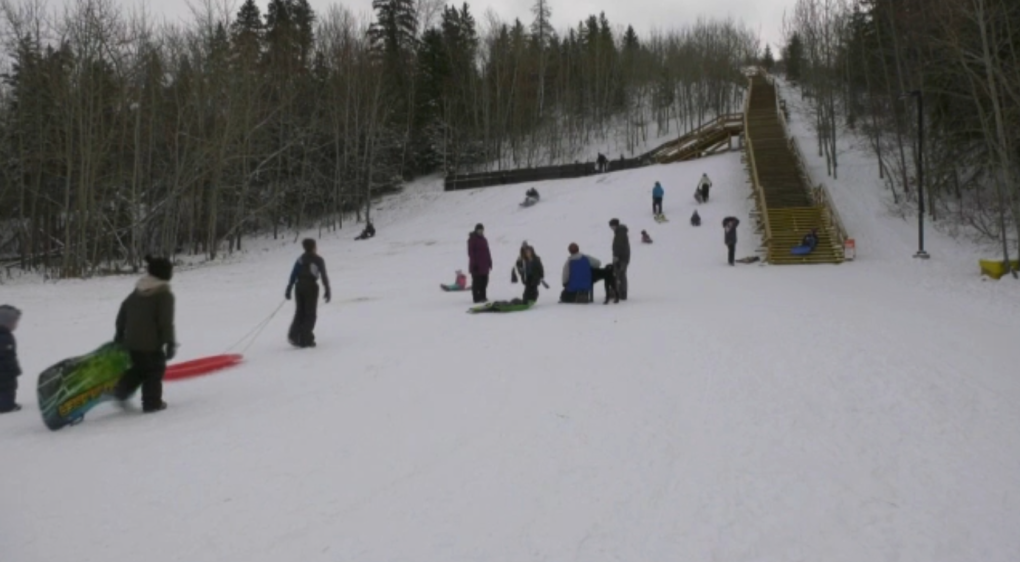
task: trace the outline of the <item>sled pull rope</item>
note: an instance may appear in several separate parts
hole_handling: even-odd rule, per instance
[[[250,340],[240,351],[241,354],[245,353],[254,343],[260,335],[286,303],[284,299],[278,306],[268,317],[263,320],[236,342],[225,350],[225,353],[229,352],[250,338]]]

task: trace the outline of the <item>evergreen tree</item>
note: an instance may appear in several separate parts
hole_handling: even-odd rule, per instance
[[[804,57],[804,50],[802,41],[798,33],[794,32],[790,37],[783,51],[782,55],[785,66],[787,79],[793,81],[798,81],[801,77],[802,68]]]
[[[243,67],[252,68],[259,59],[262,52],[262,37],[263,29],[261,12],[254,0],[246,0],[240,8],[235,19],[231,24],[231,40],[235,55],[235,60]]]
[[[771,71],[775,65],[775,60],[772,53],[770,45],[766,44],[765,51],[761,61],[761,65],[768,71],[771,72]]]

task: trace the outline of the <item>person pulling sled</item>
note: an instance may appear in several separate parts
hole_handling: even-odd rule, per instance
[[[644,230],[641,231],[642,243],[648,244],[650,244],[653,242],[649,234]]]
[[[114,392],[116,398],[123,406],[137,389],[141,386],[143,412],[150,413],[166,409],[167,405],[162,398],[163,379],[168,361],[174,358],[178,346],[175,335],[175,298],[170,286],[174,266],[168,259],[146,256],[147,274],[137,282],[135,289],[123,302],[116,317],[114,342],[124,347],[130,355],[131,367],[119,379]]]
[[[325,288],[324,299],[327,304],[331,299],[331,291],[324,259],[317,254],[316,240],[309,238],[302,241],[304,253],[295,261],[284,297],[289,300],[294,296],[295,304],[295,314],[288,333],[288,341],[293,345],[300,348],[316,347],[314,330],[317,319],[317,309],[319,293],[319,278]]]

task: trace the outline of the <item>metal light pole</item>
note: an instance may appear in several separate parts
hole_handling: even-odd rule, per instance
[[[924,222],[925,206],[923,172],[924,129],[923,128],[923,97],[920,90],[915,90],[910,92],[911,96],[916,98],[917,102],[917,120],[918,134],[917,165],[918,212],[918,239],[919,247],[918,251],[913,257],[927,260],[930,256],[924,249]]]

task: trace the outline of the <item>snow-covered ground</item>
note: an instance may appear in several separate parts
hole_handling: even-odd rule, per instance
[[[867,220],[868,196],[840,208],[859,243],[860,260],[839,266],[727,267],[720,223],[727,214],[742,218],[738,255],[750,255],[757,244],[749,218],[749,191],[738,153],[698,161],[537,185],[543,202],[527,210],[517,207],[527,185],[443,194],[435,184],[418,185],[378,214],[376,239],[354,243],[352,229],[320,242],[334,283],[334,303],[321,306],[316,350],[294,350],[284,341],[290,306],[277,315],[237,369],[166,385],[167,412],[149,416],[100,405],[82,425],[51,433],[42,425],[34,400],[35,375],[56,360],[91,349],[112,335],[113,315],[134,279],[0,286],[0,299],[25,309],[20,344],[24,412],[0,417],[0,561],[278,562],[283,561],[787,561],[1014,562],[1020,558],[1020,383],[1013,347],[1020,325],[1015,282],[983,283],[972,272],[954,271],[941,261],[951,241],[932,240],[933,261],[922,263],[880,242],[914,226],[886,217]],[[466,265],[466,236],[477,221],[485,224],[496,263],[489,297],[518,297],[522,287],[510,283],[511,263],[523,239],[537,247],[554,288],[570,241],[602,260],[610,258],[612,216],[629,225],[633,249],[630,300],[618,305],[558,306],[554,292],[545,290],[534,310],[512,314],[468,315],[469,294],[443,293],[436,287]],[[182,360],[223,351],[280,305],[296,243],[237,262],[180,272],[175,278]],[[701,228],[689,227],[693,187],[703,171],[716,183]],[[667,225],[652,222],[650,190],[656,179],[666,187]],[[649,231],[655,244],[640,245],[640,230]]]

